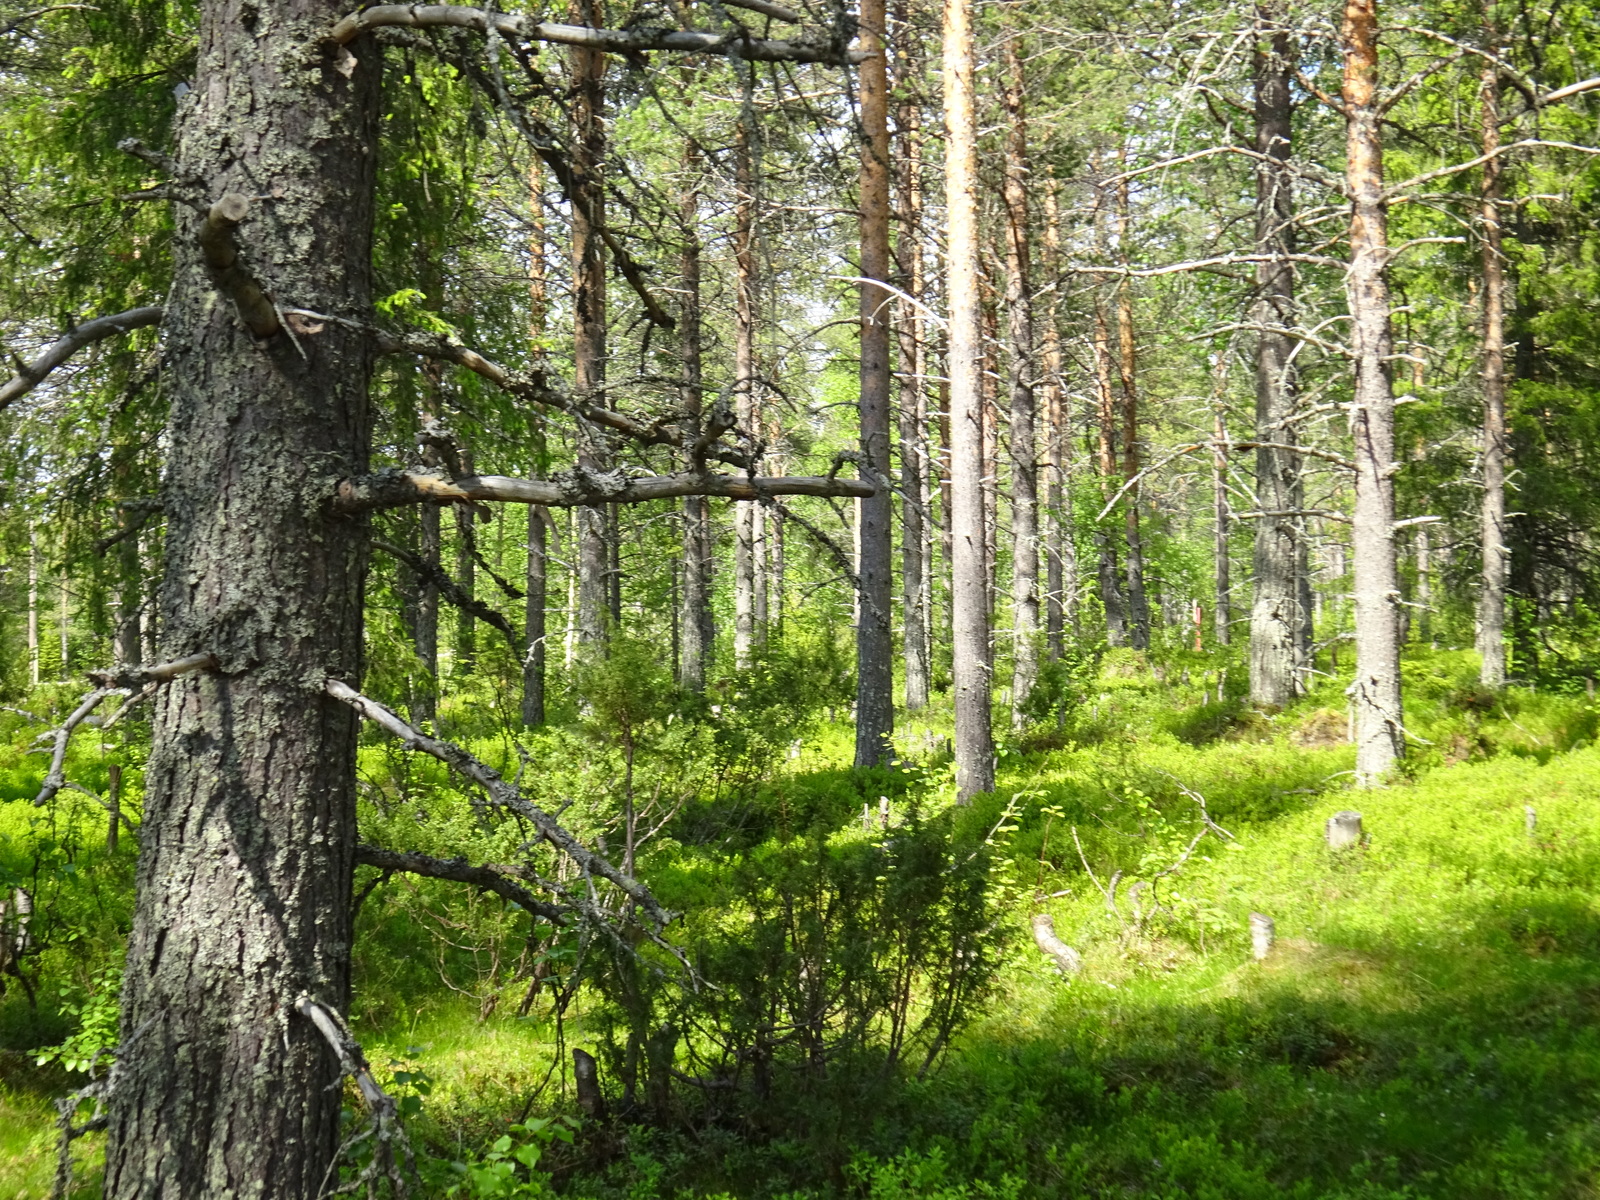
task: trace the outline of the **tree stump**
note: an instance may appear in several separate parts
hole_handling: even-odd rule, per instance
[[[597,1063],[593,1056],[579,1048],[573,1048],[573,1057],[575,1086],[579,1107],[587,1117],[597,1122],[605,1120],[606,1108],[604,1098],[599,1085]]]
[[[1537,819],[1536,810],[1531,806],[1525,806],[1525,827],[1527,835],[1531,837],[1535,834],[1537,823]]]
[[[1360,813],[1352,810],[1343,810],[1332,815],[1327,819],[1325,835],[1328,848],[1337,851],[1359,845],[1362,840],[1362,817]]]
[[[1251,937],[1253,960],[1260,962],[1269,956],[1275,941],[1275,923],[1272,918],[1260,913],[1250,913],[1249,918],[1249,926]]]
[[[1053,925],[1053,919],[1047,914],[1040,913],[1032,917],[1032,930],[1035,943],[1042,952],[1053,960],[1062,974],[1069,976],[1079,973],[1082,968],[1082,957],[1056,935]]]

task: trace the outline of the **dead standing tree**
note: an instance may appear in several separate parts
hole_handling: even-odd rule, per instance
[[[383,338],[368,325],[381,47],[367,32],[382,26],[454,26],[488,33],[491,50],[536,39],[623,53],[656,49],[841,64],[849,59],[838,36],[765,43],[741,31],[606,31],[444,6],[381,6],[347,17],[336,0],[295,0],[268,6],[203,2],[195,85],[181,109],[177,164],[202,201],[177,210],[173,286],[162,316],[171,389],[165,486],[166,560],[160,603],[165,657],[211,656],[216,666],[157,681],[143,833],[121,1026],[130,1039],[108,1107],[107,1197],[314,1196],[324,1186],[338,1146],[340,1058],[307,1013],[342,1010],[349,994],[357,712],[382,717],[340,690],[361,677],[369,509],[382,505],[507,500],[569,507],[702,492],[751,499],[785,494],[872,495],[872,486],[847,480],[775,481],[691,471],[640,480],[580,467],[553,482],[371,472],[373,359],[383,350],[426,350],[484,365],[462,348]],[[648,911],[649,894],[554,827],[541,832]],[[503,782],[467,758],[450,763],[504,805],[512,802]],[[565,405],[600,417],[595,396],[582,390]],[[215,266],[217,245],[234,250],[228,267]],[[271,190],[270,212],[245,198]],[[655,428],[646,440],[671,445],[672,433]],[[404,738],[431,753],[419,730]]]

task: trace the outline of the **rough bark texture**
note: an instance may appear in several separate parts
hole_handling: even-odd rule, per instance
[[[692,142],[686,147],[684,167],[688,182],[680,198],[680,213],[685,241],[680,256],[680,308],[679,319],[682,371],[680,406],[685,415],[685,440],[691,448],[701,434],[703,402],[702,395],[701,263],[698,233],[700,153]],[[682,575],[683,579],[679,678],[681,685],[695,691],[703,690],[713,636],[711,602],[711,538],[709,502],[702,496],[685,497]],[[685,470],[695,465],[686,459]]]
[[[1230,549],[1231,513],[1227,487],[1227,430],[1225,418],[1227,375],[1227,360],[1225,354],[1216,366],[1217,376],[1213,436],[1214,446],[1212,457],[1214,590],[1213,598],[1214,640],[1219,647],[1230,644],[1232,575]],[[1201,632],[1197,624],[1196,635],[1198,641]]]
[[[1010,450],[1011,460],[1013,656],[1012,724],[1019,729],[1025,722],[1024,706],[1038,676],[1040,609],[1038,589],[1038,474],[1031,282],[1031,228],[1028,199],[1029,177],[1023,67],[1016,35],[1003,42],[1004,97],[1007,125],[1004,195],[1006,214],[1006,295],[1010,360]]]
[[[960,801],[993,789],[996,778],[992,737],[988,612],[983,548],[985,528],[982,482],[982,412],[979,269],[974,61],[970,0],[945,0],[943,15],[943,86],[946,127],[947,277],[951,496],[953,671],[957,788]]]
[[[931,665],[930,610],[931,604],[928,443],[922,312],[913,304],[901,304],[899,324],[899,393],[898,434],[902,504],[902,575],[903,655],[905,667],[905,706],[909,712],[922,709],[929,701]],[[908,88],[900,104],[897,123],[899,132],[896,262],[899,289],[920,302],[925,284],[922,248],[921,107]],[[897,8],[896,28],[902,50],[900,72],[910,82],[921,70],[914,51],[917,34],[908,24],[903,0]]]
[[[1256,491],[1261,515],[1255,524],[1250,642],[1251,702],[1276,709],[1290,703],[1300,686],[1301,569],[1305,519],[1295,514],[1303,509],[1300,458],[1292,448],[1297,438],[1293,344],[1286,330],[1296,321],[1293,265],[1273,258],[1294,252],[1292,172],[1288,166],[1292,148],[1292,42],[1284,26],[1286,16],[1280,0],[1257,5],[1254,109],[1256,150],[1266,158],[1256,160],[1255,251],[1268,259],[1256,267],[1256,441]]]
[[[604,193],[599,174],[605,153],[604,104],[605,55],[599,50],[576,48],[571,52],[573,80],[570,108],[574,136],[570,159],[575,183],[571,217],[571,250],[574,276],[573,305],[574,330],[573,391],[580,400],[603,405],[606,361],[606,279],[604,239],[598,224],[604,220]],[[603,504],[577,510],[577,632],[580,643],[592,644],[605,640],[610,602],[610,561],[607,512]],[[609,451],[599,430],[580,425],[578,460],[583,467],[601,471],[609,468]],[[601,0],[572,0],[573,20],[598,28],[602,23]]]
[[[859,767],[880,764],[891,754],[894,723],[892,601],[892,491],[881,483],[875,495],[859,502],[859,523],[861,613],[857,628],[857,698],[855,762]],[[863,0],[860,6],[860,49],[870,54],[859,70],[860,109],[863,132],[859,181],[861,277],[887,282],[892,272],[889,241],[890,181],[886,52],[886,9],[884,0]],[[890,474],[891,363],[890,358],[890,318],[894,303],[892,292],[863,283],[860,292],[860,371],[859,430],[862,475],[873,482],[887,481]]]
[[[359,677],[366,536],[363,520],[330,517],[324,502],[330,478],[366,470],[370,351],[363,337],[334,323],[294,344],[282,336],[257,344],[221,297],[201,260],[194,215],[178,209],[167,345],[171,393],[162,655],[212,652],[221,670],[183,675],[164,688],[155,705],[134,918],[127,953],[118,1084],[110,1099],[105,1195],[116,1198],[315,1197],[336,1145],[340,1099],[337,1062],[315,1028],[293,1011],[298,996],[343,1009],[349,986],[351,858],[355,841],[355,714],[320,691],[326,676]],[[181,114],[180,160],[217,196],[231,190],[279,197],[238,230],[244,254],[281,302],[338,313],[368,311],[378,57],[371,46],[357,46],[350,76],[315,46],[346,6],[334,0],[287,0],[274,6],[212,0],[203,5],[194,89]]]
[[[1481,185],[1481,233],[1483,317],[1483,497],[1481,519],[1482,577],[1478,608],[1477,648],[1481,656],[1480,681],[1489,688],[1503,687],[1506,676],[1505,611],[1508,556],[1506,541],[1506,502],[1507,444],[1505,411],[1506,379],[1504,313],[1505,278],[1499,205],[1503,159],[1495,156],[1484,163]],[[1488,63],[1483,68],[1480,97],[1483,154],[1493,154],[1499,147],[1499,82],[1497,68]],[[1487,30],[1490,45],[1494,46],[1494,29]]]
[[[1352,199],[1348,288],[1355,376],[1351,421],[1356,469],[1353,520],[1353,553],[1356,669],[1351,694],[1354,708],[1357,780],[1365,786],[1378,783],[1405,751],[1399,665],[1400,645],[1397,603],[1400,597],[1394,537],[1394,401],[1388,363],[1392,348],[1387,263],[1388,256],[1379,101],[1376,0],[1348,0],[1341,33],[1344,58],[1343,100],[1347,121],[1347,183]]]

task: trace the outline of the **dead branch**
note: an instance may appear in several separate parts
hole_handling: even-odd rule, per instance
[[[386,26],[463,28],[526,41],[545,41],[626,55],[658,50],[677,53],[722,55],[751,61],[815,63],[840,66],[858,64],[868,57],[863,51],[848,51],[823,38],[756,39],[742,29],[722,33],[658,29],[613,30],[537,21],[524,17],[452,5],[380,5],[343,17],[328,35],[333,42],[345,45],[367,30]]]
[[[716,496],[749,501],[784,495],[831,497],[867,497],[876,493],[872,485],[860,480],[833,480],[822,477],[746,477],[689,472],[629,478],[621,469],[600,473],[580,465],[545,480],[526,480],[500,476],[471,476],[451,481],[433,473],[417,470],[389,470],[368,477],[339,481],[332,506],[338,512],[353,513],[426,502],[499,502],[531,504],[562,508],[611,503],[629,504],[690,495]]]
[[[1038,949],[1052,959],[1062,974],[1070,977],[1081,972],[1083,965],[1081,955],[1056,934],[1051,916],[1041,913],[1033,916],[1031,923],[1033,938]]]
[[[498,772],[457,745],[425,734],[381,704],[365,696],[339,680],[329,679],[325,684],[325,691],[400,739],[406,747],[430,755],[483,788],[494,805],[518,814],[534,825],[542,839],[571,857],[584,873],[606,879],[630,897],[660,928],[670,923],[676,915],[663,908],[646,887],[591,850],[501,776]]]
[[[494,863],[474,868],[463,858],[444,860],[416,853],[394,851],[363,844],[356,847],[354,860],[358,864],[380,868],[387,874],[396,871],[468,884],[493,893],[554,924],[564,924],[566,915],[562,909],[542,901],[508,876],[509,868]]]
[[[439,589],[440,594],[451,604],[487,623],[503,633],[513,650],[520,655],[524,649],[520,637],[508,618],[487,604],[477,599],[463,589],[440,567],[403,548],[381,539],[373,539],[372,544],[398,560]]]
[[[258,282],[239,262],[240,252],[234,230],[249,216],[250,199],[242,194],[229,192],[211,206],[200,229],[199,240],[204,258],[217,284],[233,301],[241,319],[254,336],[263,340],[274,336],[282,327],[276,309]]]
[[[109,671],[89,672],[88,678],[102,687],[116,689],[134,689],[153,684],[164,684],[183,674],[204,670],[216,670],[220,668],[220,661],[211,652],[202,652],[167,662],[146,667],[132,666]]]
[[[39,793],[34,801],[34,806],[41,806],[53,799],[66,784],[64,772],[64,761],[69,741],[74,730],[109,696],[115,694],[127,694],[127,689],[98,687],[85,695],[78,706],[54,732],[54,745],[50,766]]]
[[[164,309],[151,306],[96,318],[77,326],[57,340],[30,364],[20,364],[17,373],[0,388],[0,411],[31,391],[79,350],[100,340],[136,329],[158,324],[163,319]]]
[[[396,1196],[408,1195],[408,1186],[394,1156],[395,1142],[402,1149],[408,1171],[415,1176],[415,1165],[412,1151],[399,1120],[396,1102],[381,1089],[373,1078],[360,1046],[336,1012],[303,994],[294,1001],[294,1008],[316,1027],[335,1054],[342,1074],[355,1080],[370,1113],[370,1128],[362,1137],[375,1135],[377,1142],[372,1159],[357,1183],[370,1183],[381,1174],[389,1180]],[[329,1176],[337,1166],[338,1156],[329,1165]]]

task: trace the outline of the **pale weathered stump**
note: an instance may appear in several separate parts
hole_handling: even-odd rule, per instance
[[[1260,913],[1250,913],[1249,920],[1253,958],[1258,962],[1267,958],[1273,947],[1275,940],[1275,923],[1272,918]]]
[[[1325,834],[1328,847],[1336,851],[1359,845],[1363,837],[1361,813],[1345,809],[1330,816],[1327,821]]]
[[[1063,975],[1071,976],[1080,972],[1083,964],[1080,954],[1060,939],[1053,928],[1053,919],[1047,914],[1040,913],[1032,917],[1032,930],[1035,943],[1042,952],[1053,960]]]
[[[1531,837],[1535,834],[1537,823],[1537,819],[1536,810],[1531,806],[1525,806],[1525,827],[1527,835]]]

